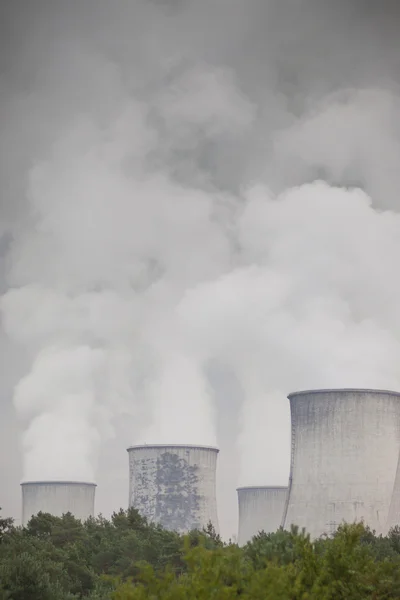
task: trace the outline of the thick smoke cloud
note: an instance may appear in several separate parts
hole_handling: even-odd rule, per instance
[[[21,2],[3,8],[4,46],[1,56],[1,156],[2,220],[1,224],[2,326],[2,478],[8,491],[0,499],[6,510],[18,493],[18,477],[97,479],[99,511],[126,504],[127,468],[124,449],[129,443],[158,442],[218,444],[221,449],[219,478],[222,531],[229,536],[235,531],[235,485],[287,483],[290,438],[287,393],[300,388],[335,386],[387,387],[400,389],[400,323],[396,261],[400,251],[399,172],[398,6],[393,2],[290,0],[143,2]],[[19,426],[22,438],[22,464],[10,460]]]

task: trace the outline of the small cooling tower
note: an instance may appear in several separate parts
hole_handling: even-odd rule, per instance
[[[96,484],[92,483],[61,481],[36,481],[21,483],[22,493],[22,525],[26,525],[33,515],[35,515],[39,512],[49,513],[59,517],[69,512],[77,518],[83,521],[94,515],[95,490]]]
[[[268,533],[276,532],[281,525],[286,499],[288,487],[278,486],[263,486],[261,487],[243,487],[237,489],[238,494],[239,514],[238,545],[243,546],[254,536],[261,531]]]
[[[129,485],[129,506],[135,508],[150,521],[160,524],[166,529],[183,533],[195,529],[201,529],[211,522],[218,533],[218,524],[216,498],[216,470],[218,449],[210,447],[178,445],[145,445],[128,447],[130,476]]]
[[[312,538],[334,533],[340,523],[344,521],[349,523],[362,520],[379,534],[387,532],[389,511],[395,479],[400,445],[400,394],[388,391],[353,389],[336,390],[317,390],[293,393],[288,396],[290,401],[292,432],[291,465],[287,502],[282,523],[287,530],[292,524],[305,528]]]

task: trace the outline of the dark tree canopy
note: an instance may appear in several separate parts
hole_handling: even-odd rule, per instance
[[[342,525],[333,537],[311,542],[306,532],[294,528],[290,531],[279,530],[274,534],[259,533],[243,549],[221,540],[211,523],[202,531],[193,531],[184,537],[150,523],[133,508],[126,511],[121,509],[108,520],[100,516],[82,523],[68,513],[60,518],[41,513],[33,517],[25,528],[14,527],[12,518],[0,518],[0,600],[74,600],[84,598],[91,600],[211,600],[228,600],[237,598],[249,600],[400,600],[400,528],[394,528],[387,537],[377,536],[362,524]]]

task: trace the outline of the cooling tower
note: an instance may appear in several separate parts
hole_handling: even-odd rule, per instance
[[[96,484],[92,483],[61,481],[37,481],[21,483],[22,493],[22,525],[26,525],[32,516],[40,512],[45,512],[59,517],[69,512],[79,519],[83,521],[94,515],[95,490]]]
[[[336,390],[318,390],[293,393],[288,396],[290,401],[292,430],[291,465],[288,496],[282,523],[287,530],[293,524],[306,528],[312,539],[324,534],[332,534],[343,521],[350,522],[362,520],[379,534],[387,531],[388,516],[396,473],[400,443],[400,394],[388,391],[353,389]]]
[[[218,524],[216,498],[216,469],[218,449],[210,447],[177,445],[145,445],[128,447],[130,476],[129,493],[129,506],[134,507],[150,521],[160,524],[166,529],[182,533],[205,527],[211,521],[218,533]]]
[[[386,530],[389,531],[393,527],[400,526],[400,454],[398,462],[394,486],[389,513]]]
[[[278,486],[263,486],[261,487],[243,487],[237,489],[238,494],[239,514],[238,545],[243,546],[255,535],[259,532],[271,533],[277,531],[281,525],[286,499],[288,487]]]

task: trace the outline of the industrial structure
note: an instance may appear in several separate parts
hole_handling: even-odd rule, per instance
[[[396,526],[400,526],[400,453],[398,462],[396,475],[393,490],[387,523],[386,528],[387,531]]]
[[[49,513],[59,517],[69,512],[77,518],[83,521],[94,515],[95,492],[96,484],[83,482],[69,481],[36,481],[21,483],[22,495],[22,525],[25,526],[31,517],[41,512]]]
[[[288,488],[280,486],[265,486],[257,487],[242,487],[237,489],[239,510],[238,545],[243,546],[262,530],[266,533],[271,533],[277,531],[281,525],[286,499]]]
[[[287,529],[293,524],[305,528],[312,538],[334,533],[340,523],[344,521],[349,523],[362,520],[379,534],[386,534],[390,525],[389,514],[396,475],[400,444],[400,393],[388,391],[353,389],[299,391],[289,395],[291,414],[292,437],[289,487],[282,525]],[[392,521],[396,519],[397,504],[392,504],[391,517]]]
[[[129,506],[134,507],[151,522],[161,524],[164,528],[182,533],[206,527],[210,521],[217,533],[219,531],[216,498],[216,472],[218,449],[213,447],[176,445],[143,445],[128,448],[129,458]]]

